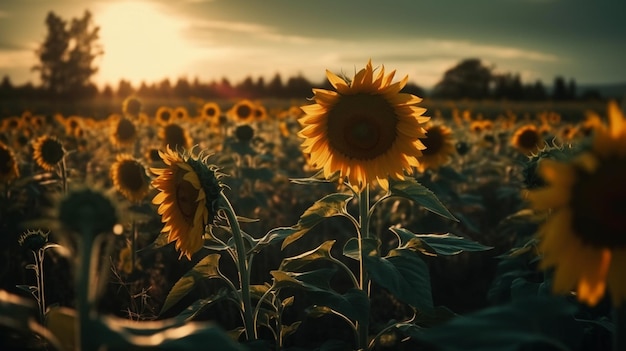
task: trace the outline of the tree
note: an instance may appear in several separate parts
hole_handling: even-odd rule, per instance
[[[82,97],[98,91],[90,80],[98,69],[93,64],[95,59],[104,53],[98,43],[99,35],[99,27],[94,25],[92,14],[86,10],[82,18],[73,18],[69,23],[51,11],[46,18],[47,35],[44,41],[36,51],[40,63],[32,68],[40,73],[41,85],[51,96]]]
[[[492,72],[492,68],[483,65],[480,59],[475,59],[466,59],[462,61],[454,67],[446,71],[442,80],[436,84],[433,94],[435,97],[457,99],[465,98],[476,99],[488,98],[489,94],[489,88],[493,78]]]

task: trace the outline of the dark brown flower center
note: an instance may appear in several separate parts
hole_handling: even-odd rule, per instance
[[[428,129],[427,128],[426,138],[419,140],[426,146],[426,150],[422,150],[422,154],[427,156],[430,155],[436,155],[441,151],[444,146],[444,138],[443,133],[441,127],[437,126],[434,126]]]
[[[205,111],[205,112],[208,117],[212,117],[215,116],[216,112],[216,109],[213,107],[208,107]]]
[[[64,151],[61,144],[57,141],[52,139],[45,139],[41,146],[41,156],[43,161],[47,164],[51,165],[55,165],[62,160],[64,155]]]
[[[387,152],[392,146],[397,137],[397,130],[398,118],[394,109],[386,99],[380,95],[356,94],[341,97],[334,106],[330,108],[328,115],[327,132],[329,145],[338,152],[349,158],[361,160],[373,159]]]
[[[164,111],[160,114],[160,118],[161,120],[166,122],[170,120],[171,116],[171,113],[168,111]]]
[[[613,157],[599,161],[600,165],[593,173],[589,173],[582,169],[577,168],[577,180],[571,189],[572,195],[570,204],[572,211],[572,225],[575,232],[583,242],[593,246],[602,247],[626,247],[626,157]]]
[[[137,191],[144,187],[146,183],[145,178],[145,171],[142,165],[134,161],[127,161],[122,163],[119,167],[118,173],[118,177],[121,187],[122,187],[131,191]]]
[[[193,224],[194,217],[199,203],[195,201],[198,195],[198,191],[192,184],[185,180],[181,180],[177,185],[176,190],[176,205],[183,217],[185,221],[189,224]]]
[[[540,139],[540,135],[536,130],[532,129],[526,129],[519,135],[516,142],[519,147],[526,149],[531,149],[535,148],[539,145]]]
[[[165,127],[164,136],[164,140],[165,144],[170,146],[170,148],[175,149],[179,147],[187,148],[187,141],[183,128],[176,124],[170,124]]]
[[[130,140],[135,137],[136,133],[136,129],[134,125],[130,120],[126,118],[122,118],[117,125],[116,134],[117,139],[122,141],[126,141]]]
[[[252,110],[251,107],[246,104],[241,104],[243,105],[239,105],[236,110],[236,114],[239,119],[245,119],[249,118],[252,114]]]

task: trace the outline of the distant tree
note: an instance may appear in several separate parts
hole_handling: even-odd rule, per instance
[[[421,87],[413,83],[407,83],[403,89],[402,90],[403,93],[407,93],[415,95],[421,98],[425,97],[427,95],[426,94],[425,90]]]
[[[106,84],[102,90],[101,92],[101,96],[106,99],[111,99],[114,97],[114,93],[112,87],[108,84]]]
[[[123,99],[133,94],[134,93],[134,89],[129,81],[122,79],[119,82],[117,90],[117,95],[118,97]]]
[[[32,68],[40,73],[41,85],[51,96],[60,96],[80,98],[98,91],[90,80],[98,69],[93,64],[95,59],[103,53],[98,43],[99,35],[99,27],[94,25],[92,14],[86,10],[82,18],[73,18],[69,23],[51,11],[46,18],[47,35],[44,41],[36,51],[39,63]]]
[[[561,76],[556,76],[554,80],[552,92],[552,98],[555,100],[565,100],[569,98],[568,89],[566,85],[565,79]]]
[[[525,99],[537,101],[542,100],[546,100],[548,96],[545,86],[541,80],[537,80],[534,84],[531,84],[524,86],[524,95]]]
[[[576,99],[578,95],[577,89],[577,85],[575,79],[571,78],[573,79],[570,79],[567,87],[567,97],[570,99]]]
[[[487,98],[489,94],[489,90],[492,79],[492,68],[483,65],[480,59],[473,58],[464,60],[452,68],[446,71],[442,80],[435,85],[433,95],[436,97],[458,99],[462,98],[479,99]]]
[[[520,74],[515,74],[507,73],[505,74],[499,74],[493,76],[494,85],[492,94],[494,98],[501,99],[520,100],[524,98],[524,89],[521,81]]]
[[[252,78],[253,77],[247,76],[241,83],[237,84],[235,88],[236,88],[237,92],[242,96],[240,97],[250,98],[254,98],[258,95],[255,88],[255,84]]]
[[[299,97],[307,97],[312,94],[312,90],[313,86],[306,78],[300,74],[294,77],[290,77],[287,81],[285,88],[284,97],[294,98]]]
[[[273,97],[281,97],[283,93],[284,88],[283,84],[282,79],[279,73],[276,73],[274,77],[272,79],[267,85],[267,90],[268,96]]]
[[[191,86],[187,78],[185,77],[179,77],[176,82],[175,86],[174,87],[174,94],[178,97],[182,98],[186,98],[190,96],[191,90]]]

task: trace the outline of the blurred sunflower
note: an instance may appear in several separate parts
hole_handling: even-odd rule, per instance
[[[189,119],[188,109],[182,106],[180,106],[175,108],[174,107],[173,114],[174,118],[177,120],[181,121]]]
[[[82,124],[81,118],[77,116],[70,116],[67,118],[62,120],[65,127],[66,133],[67,135],[74,136],[77,132],[77,130],[81,130]],[[63,118],[60,114],[59,117]]]
[[[254,116],[254,120],[258,121],[262,121],[266,119],[267,119],[268,116],[266,108],[263,105],[257,104],[255,107],[253,112]]]
[[[168,147],[175,150],[179,148],[189,149],[191,145],[191,140],[188,134],[188,132],[179,125],[175,123],[170,123],[162,127],[159,131],[159,138],[162,140],[163,148]]]
[[[132,97],[127,97],[123,102],[122,106],[122,110],[125,115],[133,117],[138,117],[141,111],[142,105],[141,101],[138,98],[130,96]]]
[[[335,91],[313,89],[315,104],[302,106],[305,116],[298,120],[303,128],[297,135],[305,139],[302,144],[303,152],[310,154],[312,164],[323,169],[325,178],[338,171],[341,181],[348,179],[353,189],[360,190],[375,180],[386,190],[388,187],[388,176],[397,179],[404,179],[404,171],[412,172],[412,167],[418,167],[420,157],[425,146],[419,139],[425,137],[424,125],[430,118],[422,116],[426,109],[415,106],[422,99],[414,95],[399,92],[408,82],[408,75],[399,82],[391,84],[395,71],[386,76],[382,66],[376,77],[370,59],[364,69],[360,70],[350,83],[327,70],[326,74]]]
[[[469,127],[471,132],[476,133],[476,134],[480,133],[484,130],[482,121],[472,121]]]
[[[537,151],[541,146],[543,142],[543,139],[538,129],[535,125],[531,124],[520,126],[511,137],[511,145],[517,149],[521,152],[527,155],[531,154]]]
[[[222,176],[217,170],[216,166],[207,164],[206,159],[189,153],[179,153],[168,148],[160,154],[167,168],[151,168],[152,172],[159,176],[151,183],[160,192],[153,198],[152,203],[159,206],[158,211],[164,224],[162,231],[168,234],[168,242],[175,242],[175,247],[180,253],[180,257],[185,256],[190,260],[194,253],[201,249],[204,243],[203,238],[206,226],[213,223],[217,214],[222,186],[220,180]]]
[[[229,117],[233,120],[240,122],[249,122],[254,119],[255,104],[249,100],[244,99],[239,101],[234,105],[231,108],[228,112]]]
[[[113,125],[111,137],[111,141],[115,146],[120,147],[131,145],[133,144],[137,136],[137,129],[134,124],[131,120],[125,117],[121,117],[116,120]]]
[[[4,144],[0,142],[0,182],[6,183],[14,180],[18,178],[20,174],[18,166],[17,161],[13,152],[9,147]]]
[[[592,306],[598,303],[608,289],[615,307],[621,305],[626,298],[626,214],[624,205],[626,199],[626,121],[616,102],[610,102],[609,107],[610,127],[600,126],[595,131],[591,147],[569,162],[563,162],[547,159],[541,161],[538,171],[549,186],[527,192],[527,197],[535,210],[549,210],[549,216],[539,230],[540,246],[543,255],[540,266],[543,269],[555,267],[553,289],[557,293],[568,293],[571,289],[576,289],[578,299]]]
[[[171,123],[174,118],[173,110],[170,107],[162,106],[157,109],[155,117],[156,118],[156,122],[161,125],[166,125],[169,123]]]
[[[54,171],[57,166],[63,159],[66,153],[62,145],[55,137],[51,137],[44,135],[35,140],[33,144],[33,158],[40,167],[48,171]]]
[[[110,174],[114,187],[131,202],[138,203],[142,201],[149,191],[149,187],[150,179],[143,164],[136,160],[131,155],[125,154],[117,155],[116,161],[111,167]]]
[[[201,113],[201,118],[212,123],[213,124],[217,124],[219,119],[219,117],[221,114],[221,110],[218,104],[214,102],[207,102],[202,106]]]
[[[426,132],[426,138],[421,140],[426,147],[426,149],[422,150],[422,155],[419,159],[420,164],[417,168],[420,172],[424,172],[427,169],[436,169],[450,161],[451,156],[456,152],[455,141],[453,137],[451,128],[441,125],[431,125],[425,128]]]
[[[2,130],[4,131],[11,132],[16,130],[21,127],[22,123],[21,117],[13,116],[7,118],[2,121]]]

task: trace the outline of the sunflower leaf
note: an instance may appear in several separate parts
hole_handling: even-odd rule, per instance
[[[403,197],[413,201],[424,207],[425,209],[441,216],[458,222],[459,220],[455,217],[449,211],[440,201],[433,192],[412,178],[407,178],[404,180],[399,181],[390,179],[390,195]]]
[[[324,177],[324,170],[320,170],[315,174],[308,178],[293,178],[289,181],[295,184],[305,185],[309,184],[328,183],[333,183],[338,181],[340,172],[338,171],[334,173],[328,178]]]
[[[197,300],[176,316],[175,318],[185,321],[190,321],[200,313],[217,302],[222,300],[227,297],[228,293],[227,289],[224,288],[219,290],[214,294],[209,297],[202,299]]]
[[[218,278],[225,279],[219,270],[219,254],[209,254],[201,260],[190,270],[181,277],[174,285],[168,294],[159,315],[161,315],[172,307],[191,291],[199,281],[209,278]]]
[[[299,269],[311,262],[322,259],[326,259],[330,260],[332,257],[330,251],[336,240],[330,240],[321,244],[321,245],[314,249],[301,254],[283,259],[279,267],[280,270],[289,271],[294,271]]]
[[[283,240],[282,249],[283,249],[300,238],[316,225],[326,218],[339,215],[343,215],[347,214],[346,207],[347,202],[353,198],[353,195],[344,193],[333,193],[324,197],[316,202],[304,212],[296,225],[292,227],[295,231]]]
[[[408,249],[412,251],[417,251],[427,255],[456,255],[464,251],[474,252],[479,251],[484,251],[492,249],[493,247],[486,246],[466,238],[447,233],[443,234],[415,234],[405,228],[397,227],[393,227],[389,229],[398,237],[400,243],[400,247]]]

